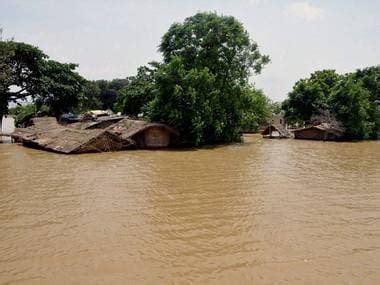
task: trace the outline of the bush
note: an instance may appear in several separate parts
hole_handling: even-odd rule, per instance
[[[34,104],[28,104],[26,105],[18,106],[10,109],[9,112],[14,118],[16,127],[24,127],[27,125],[31,118],[36,117],[49,115],[49,108],[45,105],[44,105],[39,108]]]

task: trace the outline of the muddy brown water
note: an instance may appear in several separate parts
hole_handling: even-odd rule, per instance
[[[245,136],[245,143],[214,148],[182,151],[136,151],[67,156],[30,149],[14,144],[0,144],[0,283],[9,284],[380,284],[380,142],[341,143],[286,140],[265,140],[256,135]]]

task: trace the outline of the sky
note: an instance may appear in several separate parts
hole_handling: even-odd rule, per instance
[[[66,0],[24,0],[0,0],[0,26],[3,30],[3,38],[11,38],[38,46],[55,61],[79,63],[78,73],[90,80],[120,78],[135,75],[137,68],[153,60],[161,61],[161,56],[157,49],[162,36],[174,22],[180,22],[198,12],[210,11],[225,15],[232,15],[242,23],[252,39],[258,43],[261,52],[270,56],[272,62],[266,66],[260,75],[251,76],[250,80],[256,87],[264,90],[265,94],[275,101],[283,101],[297,80],[308,77],[314,70],[334,69],[341,74],[369,66],[380,64],[380,0],[337,0],[331,1],[275,0],[132,0],[119,1],[115,0]]]

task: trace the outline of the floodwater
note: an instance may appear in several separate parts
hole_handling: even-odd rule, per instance
[[[66,156],[26,148],[13,144],[0,144],[0,283],[9,284],[380,284],[380,142],[343,143],[287,140],[265,140],[256,135],[245,136],[245,143],[214,148],[178,151],[134,151]]]

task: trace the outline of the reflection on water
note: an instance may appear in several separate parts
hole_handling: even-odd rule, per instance
[[[36,284],[116,284],[200,284],[378,284],[380,277],[380,142],[333,143],[287,140],[264,140],[257,136],[246,136],[246,143],[208,149],[177,151],[141,151],[65,156],[29,149],[16,145],[0,145],[0,282]]]

